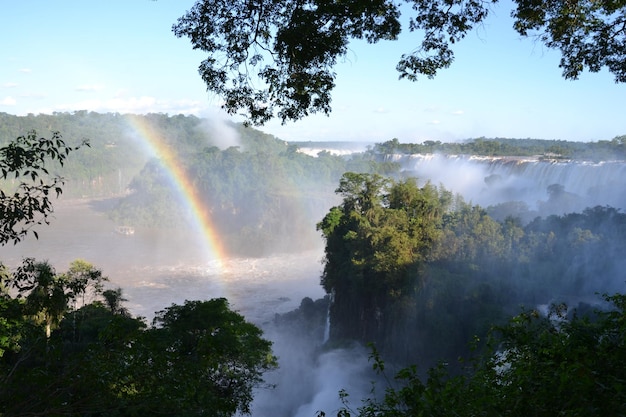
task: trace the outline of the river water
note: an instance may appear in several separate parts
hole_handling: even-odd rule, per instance
[[[128,307],[133,314],[151,318],[155,312],[174,303],[181,303],[185,300],[203,300],[225,296],[234,308],[255,324],[261,324],[273,318],[276,313],[283,313],[298,308],[303,297],[321,298],[324,294],[319,282],[323,252],[320,239],[319,249],[293,254],[280,254],[264,258],[231,258],[218,262],[200,251],[199,237],[170,231],[148,230],[137,230],[134,236],[124,236],[115,232],[116,225],[101,211],[96,209],[90,200],[55,201],[55,211],[49,225],[37,226],[38,240],[31,234],[23,241],[14,246],[10,244],[0,248],[0,261],[12,269],[18,266],[24,257],[47,260],[60,272],[65,271],[73,260],[84,259],[100,269],[111,280],[107,286],[122,288]]]
[[[321,241],[318,249],[294,254],[280,254],[263,258],[230,258],[219,262],[201,253],[198,237],[155,230],[137,230],[133,236],[124,236],[115,232],[116,224],[110,220],[102,210],[95,209],[93,201],[55,201],[55,211],[50,225],[38,226],[39,240],[30,235],[19,244],[0,247],[0,261],[12,269],[18,266],[25,256],[49,261],[59,273],[65,271],[73,260],[84,259],[100,269],[110,280],[106,287],[122,287],[126,305],[133,315],[146,317],[150,321],[155,312],[174,303],[180,304],[187,300],[205,300],[217,297],[227,297],[232,308],[265,330],[267,339],[272,340],[274,353],[279,357],[280,368],[266,375],[266,382],[275,385],[275,389],[258,389],[252,406],[252,417],[314,417],[318,410],[335,411],[341,406],[338,391],[348,387],[356,399],[365,397],[369,389],[367,354],[361,348],[323,352],[319,350],[323,340],[318,343],[296,339],[272,325],[274,315],[295,310],[305,296],[314,299],[324,297],[324,292],[319,283],[322,267],[323,250]]]

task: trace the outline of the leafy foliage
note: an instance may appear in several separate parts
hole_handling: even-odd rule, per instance
[[[322,286],[333,298],[331,309],[331,341],[338,344],[343,338],[373,344],[395,362],[431,365],[443,359],[459,372],[457,358],[469,354],[467,343],[474,335],[484,337],[492,324],[501,322],[520,305],[535,305],[561,301],[575,303],[582,302],[595,292],[619,290],[623,286],[624,262],[619,254],[626,249],[626,215],[610,207],[589,208],[583,212],[537,219],[525,226],[511,217],[497,223],[483,208],[465,203],[461,198],[428,183],[419,188],[415,179],[396,181],[373,175],[345,173],[336,192],[343,196],[343,204],[332,208],[318,226],[326,241]]]
[[[194,118],[177,120],[181,125],[178,129],[171,127],[173,119],[160,115],[152,115],[144,118],[163,140],[162,145],[176,152],[177,167],[186,177],[203,207],[210,215],[216,231],[231,252],[259,256],[274,251],[291,251],[311,248],[306,246],[315,240],[315,221],[324,215],[329,199],[336,199],[331,190],[346,170],[373,172],[390,175],[399,169],[392,163],[375,163],[371,154],[356,155],[350,158],[344,158],[325,152],[315,158],[298,151],[298,147],[256,130],[232,124],[231,128],[239,137],[237,144],[221,149],[210,144],[220,138],[208,137],[200,144],[186,137],[186,132],[198,127],[198,120]],[[149,161],[129,185],[130,192],[112,212],[117,222],[132,224],[138,227],[170,227],[185,230],[192,222],[188,208],[181,203],[168,172],[161,161],[155,158]],[[297,242],[284,238],[288,235],[300,237]]]
[[[27,258],[11,277],[6,278],[6,285],[17,290],[17,299],[24,299],[24,313],[36,318],[37,322],[45,323],[46,337],[50,337],[52,327],[58,324],[66,312],[70,309],[70,305],[80,301],[85,302],[85,295],[93,296],[102,293],[103,282],[108,280],[101,272],[88,262],[81,260],[74,261],[67,272],[63,274],[57,274],[52,266],[46,262],[37,262],[31,258]]]
[[[556,415],[579,416],[596,416],[621,415],[626,398],[624,387],[626,376],[623,365],[625,358],[624,342],[625,338],[626,296],[618,294],[604,297],[608,305],[604,310],[596,311],[591,315],[566,314],[566,305],[553,305],[546,316],[535,310],[527,310],[512,318],[508,323],[493,329],[489,343],[490,348],[477,357],[465,374],[450,376],[443,364],[431,369],[426,378],[420,377],[414,366],[400,370],[381,396],[372,395],[356,410],[351,408],[345,392],[340,394],[345,400],[345,407],[338,412],[338,416],[377,416],[381,417],[434,415],[477,416],[551,416]],[[385,374],[385,364],[374,350],[374,369]]]
[[[438,226],[451,201],[451,194],[443,190],[438,190],[429,183],[419,189],[414,178],[397,183],[377,175],[345,173],[336,192],[344,197],[342,205],[331,209],[327,216],[317,225],[326,239],[326,255],[322,284],[327,292],[333,294],[331,337],[348,337],[366,342],[387,340],[386,333],[394,330],[386,314],[403,305],[403,300],[410,299],[423,284],[419,278],[420,265],[428,259],[433,242],[437,240],[441,232]]]
[[[236,413],[249,413],[253,389],[262,385],[264,372],[277,366],[276,358],[272,355],[270,342],[262,338],[261,330],[230,309],[225,299],[187,302],[183,305],[173,305],[157,313],[152,327],[148,328],[141,318],[132,317],[122,305],[121,289],[101,291],[103,278],[98,270],[83,261],[75,261],[66,273],[56,274],[49,264],[27,260],[16,272],[5,277],[5,283],[19,289],[16,298],[6,292],[0,293],[0,384],[0,416],[56,415],[61,416],[130,416],[160,414],[187,416],[230,416]],[[93,289],[91,301],[77,308],[76,299],[88,292],[88,287]]]
[[[511,14],[515,18],[514,27],[522,36],[534,35],[548,47],[560,50],[562,54],[560,66],[563,70],[563,76],[568,79],[577,79],[585,68],[594,73],[605,67],[614,74],[616,82],[626,82],[626,66],[623,61],[626,50],[626,6],[623,1],[611,1],[599,2],[591,0],[572,2],[563,1],[551,2],[536,2],[525,0],[516,0],[517,7]]]
[[[242,111],[250,123],[261,124],[277,116],[284,122],[297,120],[311,113],[329,113],[335,78],[334,65],[346,55],[351,39],[366,39],[370,44],[383,40],[396,40],[403,29],[423,35],[414,50],[403,54],[396,67],[400,77],[415,81],[421,76],[434,77],[440,69],[449,67],[454,60],[453,45],[460,41],[477,25],[484,22],[497,0],[408,0],[397,2],[387,0],[351,1],[308,0],[304,1],[270,0],[224,2],[215,0],[200,0],[172,27],[175,35],[188,37],[194,49],[205,51],[208,56],[200,65],[199,71],[208,89],[224,99],[223,109],[232,114]],[[562,55],[560,66],[566,79],[576,79],[585,68],[594,73],[605,67],[615,75],[616,82],[626,82],[626,66],[623,59],[626,51],[626,10],[622,1],[602,2],[587,0],[577,2],[516,0],[511,14],[514,18],[514,28],[521,36],[535,36],[548,47],[559,50]],[[401,22],[401,12],[412,13],[404,29]]]
[[[338,2],[325,0],[300,2],[284,1],[240,1],[228,3],[210,0],[197,2],[173,27],[175,35],[190,37],[194,49],[200,49],[209,55],[200,66],[200,73],[208,88],[225,98],[224,108],[231,114],[243,109],[253,123],[262,124],[273,117],[276,109],[282,121],[299,119],[311,113],[330,112],[330,92],[334,86],[334,67],[338,58],[346,54],[349,38],[366,38],[370,43],[383,39],[395,39],[400,30],[398,7],[391,2],[380,0],[369,2]],[[256,77],[269,87],[259,89],[254,87]],[[258,72],[251,77],[247,68],[255,68]]]
[[[262,384],[262,373],[276,366],[276,359],[271,354],[271,342],[261,339],[262,331],[254,325],[246,322],[242,316],[229,309],[227,300],[222,298],[205,301],[188,301],[182,306],[174,305],[158,313],[154,320],[154,326],[141,336],[141,348],[150,347],[149,355],[138,353],[137,369],[141,369],[142,378],[135,383],[145,391],[141,394],[151,396],[152,400],[146,402],[148,413],[151,408],[159,412],[170,410],[168,414],[180,413],[180,403],[187,404],[189,412],[198,415],[211,415],[230,416],[239,411],[247,414],[252,400],[252,389]],[[157,358],[155,352],[162,352]]]
[[[31,229],[34,225],[48,224],[48,216],[53,211],[50,200],[52,195],[59,196],[62,192],[63,178],[49,175],[48,164],[55,161],[62,165],[70,153],[80,147],[67,146],[61,137],[60,133],[55,132],[50,139],[38,138],[34,130],[24,136],[20,136],[16,139],[0,149],[0,165],[1,179],[7,184],[6,180],[19,180],[14,192],[4,188],[0,189],[0,219],[0,247],[9,242],[18,243],[30,230],[37,237],[37,232]],[[82,144],[88,146],[87,141]]]

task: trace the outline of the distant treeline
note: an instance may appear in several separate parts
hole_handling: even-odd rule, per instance
[[[395,139],[370,147],[363,152],[346,156],[338,156],[322,150],[315,158],[298,151],[301,147],[314,145],[310,142],[290,143],[240,124],[213,121],[192,116],[159,114],[131,115],[79,111],[49,115],[15,116],[0,112],[0,145],[32,130],[45,137],[58,130],[69,145],[88,139],[91,146],[71,155],[63,167],[56,167],[52,173],[62,175],[66,180],[63,196],[71,198],[117,198],[119,203],[111,205],[110,215],[116,222],[142,228],[184,228],[193,214],[179,197],[164,163],[151,154],[145,138],[134,128],[139,124],[163,140],[163,146],[175,152],[180,169],[195,187],[227,247],[234,251],[264,254],[274,250],[299,249],[320,237],[315,231],[315,224],[338,198],[333,192],[344,172],[376,174],[397,178],[401,167],[380,156],[395,153],[417,153],[439,152],[487,155],[543,155],[551,157],[579,157],[615,159],[624,155],[626,136],[595,143],[588,143],[526,139],[477,139],[461,143],[446,143],[427,141],[421,144],[402,144]]]
[[[159,135],[176,144],[175,148],[180,154],[192,155],[214,146],[223,152],[230,146],[242,153],[264,155],[282,155],[293,160],[297,150],[304,147],[316,146],[316,142],[287,142],[257,130],[233,123],[215,123],[211,120],[181,115],[151,114],[143,116],[82,111],[20,116],[0,112],[0,145],[5,144],[19,136],[33,130],[42,136],[50,136],[51,132],[59,131],[68,145],[78,144],[84,139],[89,140],[91,146],[71,156],[63,168],[57,167],[53,173],[62,175],[67,181],[65,195],[71,197],[107,197],[126,193],[129,184],[148,162],[151,156],[144,141],[134,129],[130,119],[135,118],[154,129]],[[347,171],[392,173],[390,166],[377,167],[377,163],[385,160],[380,155],[398,154],[437,153],[494,156],[542,156],[548,158],[605,160],[626,159],[626,135],[612,139],[595,142],[577,142],[558,140],[487,138],[470,139],[462,142],[443,143],[439,141],[425,141],[421,143],[400,143],[398,139],[393,139],[370,146],[360,155],[353,155],[349,158],[333,156],[326,151],[321,152],[319,160],[301,158],[297,161],[302,168],[290,173],[290,178],[299,177],[302,170],[316,170],[316,176],[336,182],[342,173]],[[337,141],[324,142],[324,146],[334,149],[351,148],[353,143]],[[234,137],[239,137],[239,143],[225,144]]]
[[[70,113],[61,113],[19,116],[0,113],[0,146],[31,131],[35,131],[39,137],[50,137],[53,132],[60,132],[64,141],[69,145],[76,145],[87,139],[90,145],[71,155],[66,161],[63,167],[52,165],[51,174],[62,176],[65,180],[64,195],[69,198],[86,197],[107,197],[123,193],[128,183],[147,161],[147,155],[142,152],[140,143],[130,133],[128,122],[122,115],[112,113],[102,114],[84,111]]]
[[[53,171],[67,179],[63,196],[93,198],[116,198],[118,203],[109,204],[111,217],[118,223],[141,228],[184,228],[192,224],[190,216],[194,215],[173,182],[170,170],[154,153],[154,144],[149,146],[146,136],[158,137],[161,142],[158,147],[175,153],[177,168],[201,197],[203,208],[208,211],[223,243],[233,253],[261,255],[277,250],[299,250],[319,241],[319,235],[315,230],[315,224],[336,198],[333,192],[340,177],[345,171],[353,171],[394,175],[400,170],[395,163],[377,163],[371,154],[360,154],[345,158],[324,151],[316,158],[297,151],[298,147],[257,130],[233,123],[216,122],[191,116],[158,114],[138,115],[103,114],[80,111],[72,113],[19,117],[0,113],[0,142],[4,143],[31,130],[42,136],[50,136],[51,132],[60,131],[67,143],[74,143],[86,138],[91,146],[71,155],[63,167],[56,167]]]
[[[201,196],[202,207],[209,212],[216,232],[230,252],[249,255],[266,255],[275,251],[290,251],[310,248],[312,244],[319,244],[319,236],[315,231],[315,224],[336,198],[332,193],[341,175],[348,170],[393,175],[400,170],[395,163],[376,163],[370,155],[362,154],[344,158],[326,152],[314,157],[298,152],[298,148],[272,136],[237,124],[229,124],[227,133],[237,141],[227,146],[216,146],[224,143],[224,138],[218,137],[220,131],[205,127],[203,140],[192,144],[172,132],[163,135],[168,147],[176,150],[179,167],[193,183],[196,194]],[[184,227],[192,214],[181,199],[177,198],[168,174],[161,161],[152,158],[129,184],[130,193],[122,199],[112,214],[116,220],[137,226]],[[202,121],[194,118],[179,118],[178,123],[181,137],[188,130],[198,130]],[[163,115],[149,115],[143,120],[155,129],[161,129],[160,124],[167,126],[171,119]]]
[[[421,143],[401,143],[396,138],[374,146],[373,153],[385,155],[394,154],[425,154],[432,153],[478,155],[483,156],[539,156],[551,159],[579,159],[599,161],[604,160],[626,159],[626,134],[609,140],[602,140],[595,142],[578,142],[562,140],[487,138],[482,137],[461,142],[443,143],[439,141],[428,140]]]

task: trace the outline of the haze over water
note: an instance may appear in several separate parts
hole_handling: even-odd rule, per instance
[[[121,287],[128,301],[127,305],[134,314],[148,317],[171,304],[190,300],[226,297],[234,308],[256,323],[267,322],[277,313],[284,313],[297,308],[304,297],[323,298],[324,292],[319,283],[322,269],[323,241],[320,235],[317,249],[297,254],[278,254],[263,258],[230,258],[220,262],[203,252],[199,234],[176,230],[140,229],[132,237],[115,233],[116,224],[108,218],[105,209],[107,205],[115,204],[115,200],[53,200],[54,212],[49,224],[37,227],[38,240],[31,234],[16,246],[8,245],[0,249],[0,260],[11,268],[18,266],[24,257],[50,261],[59,273],[64,271],[74,259],[84,259],[100,269],[110,280],[109,286]],[[438,156],[427,158],[403,157],[398,160],[411,174],[422,180],[429,179],[436,185],[442,184],[472,202],[484,206],[515,200],[525,200],[531,207],[548,199],[547,186],[554,183],[564,185],[564,190],[577,198],[544,206],[560,214],[598,205],[608,205],[623,209],[626,201],[623,172],[626,168],[626,163],[595,164],[535,162],[515,163]],[[497,174],[498,182],[488,185],[484,179]],[[284,236],[289,240],[298,236]]]
[[[17,267],[25,256],[41,261],[48,260],[58,272],[65,271],[73,260],[84,259],[100,269],[110,280],[107,286],[122,288],[129,308],[133,314],[151,318],[154,312],[175,303],[181,303],[187,300],[203,300],[225,296],[234,308],[256,324],[271,320],[276,313],[284,313],[297,308],[304,297],[319,298],[324,295],[319,282],[322,266],[321,237],[319,249],[297,254],[281,254],[263,258],[234,258],[223,260],[223,271],[216,260],[209,259],[200,251],[199,237],[192,234],[169,230],[138,229],[133,237],[115,233],[116,225],[105,213],[95,210],[88,200],[53,201],[55,210],[49,225],[42,225],[37,228],[39,239],[31,235],[16,245],[2,247],[0,259],[11,268]]]
[[[257,417],[312,417],[320,410],[331,412],[339,407],[338,390],[347,388],[355,400],[368,396],[370,376],[366,373],[370,367],[366,353],[361,349],[320,352],[321,339],[317,344],[287,336],[271,323],[276,313],[285,313],[296,309],[304,297],[315,299],[325,296],[319,282],[322,268],[323,244],[321,236],[318,249],[296,254],[277,254],[263,258],[234,258],[223,260],[223,271],[218,260],[207,258],[198,236],[180,231],[149,229],[138,229],[133,237],[115,233],[115,225],[100,208],[107,202],[83,200],[54,200],[55,211],[50,225],[38,226],[39,241],[32,236],[14,246],[0,248],[0,260],[13,269],[26,256],[48,261],[61,273],[74,260],[80,258],[92,263],[111,279],[110,286],[122,288],[132,313],[150,319],[155,311],[185,300],[204,300],[217,297],[226,297],[234,308],[251,321],[262,326],[268,338],[274,342],[274,351],[278,356],[282,368],[266,376],[269,382],[277,386],[275,390],[260,390],[255,396],[252,416]],[[441,183],[476,204],[495,203],[525,196],[530,204],[548,198],[545,187],[557,182],[565,186],[565,191],[578,197],[570,201],[588,203],[587,197],[594,197],[590,204],[607,204],[609,197],[617,202],[625,201],[622,173],[626,164],[586,164],[570,165],[530,162],[523,165],[500,161],[479,161],[453,157],[438,157],[420,161],[415,157],[402,161],[406,169],[422,180],[429,178],[435,185]],[[485,178],[495,175],[499,178],[495,183],[485,182]],[[560,203],[558,208],[567,209]]]

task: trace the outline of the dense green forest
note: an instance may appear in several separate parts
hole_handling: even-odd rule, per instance
[[[271,352],[271,342],[263,338],[261,330],[230,309],[227,300],[188,301],[181,305],[172,305],[157,313],[150,326],[140,317],[133,317],[124,306],[121,289],[103,289],[106,279],[97,268],[84,261],[74,261],[67,272],[57,273],[49,263],[26,259],[18,269],[11,273],[3,269],[0,285],[0,416],[85,416],[196,415],[229,416],[249,410],[253,389],[263,383],[262,373],[276,366],[276,359]]]
[[[310,241],[316,220],[322,216],[329,200],[333,198],[332,191],[341,174],[347,170],[393,174],[399,170],[394,163],[375,163],[370,155],[359,155],[346,159],[325,152],[313,157],[300,153],[297,147],[253,129],[237,125],[231,125],[239,140],[237,145],[221,149],[211,144],[211,138],[201,146],[185,148],[178,145],[179,141],[174,134],[164,136],[178,149],[179,160],[184,161],[186,175],[193,180],[197,192],[203,196],[202,205],[209,212],[219,234],[231,253],[265,255],[272,251],[299,250],[306,248]],[[121,221],[141,226],[154,225],[176,227],[184,226],[185,209],[175,195],[162,164],[154,159],[147,163],[138,176],[129,184],[130,194],[122,200],[112,214]],[[166,116],[151,115],[146,117],[160,119],[167,124]],[[295,242],[284,236],[301,236]],[[190,118],[187,122],[194,126],[198,121]]]
[[[455,415],[552,415],[564,409],[566,415],[616,415],[624,403],[624,297],[600,295],[625,293],[626,214],[615,208],[597,205],[578,213],[538,217],[528,223],[512,216],[496,220],[484,209],[441,187],[398,175],[397,165],[377,162],[380,145],[349,159],[324,152],[313,158],[297,151],[298,147],[252,129],[231,124],[239,139],[237,146],[218,147],[196,117],[157,115],[139,116],[177,149],[185,172],[205,197],[204,205],[219,222],[231,246],[260,255],[269,248],[288,249],[277,244],[286,236],[301,238],[316,227],[325,239],[324,270],[320,282],[330,297],[322,301],[304,300],[297,311],[276,319],[301,333],[318,332],[330,302],[330,337],[326,349],[359,343],[373,346],[374,367],[379,371],[415,364],[399,372],[398,383],[354,411],[348,402],[339,415],[388,416],[432,414]],[[121,289],[105,289],[103,273],[86,262],[76,261],[67,272],[57,273],[49,263],[28,259],[14,271],[2,268],[0,291],[0,415],[146,415],[158,411],[173,415],[226,415],[248,411],[254,390],[263,382],[262,374],[277,365],[270,346],[258,328],[230,309],[227,300],[193,301],[157,312],[152,326],[124,309]],[[54,149],[65,149],[65,142],[19,142],[25,149],[48,143],[52,153],[40,154],[49,165],[35,166],[9,145],[14,138],[2,137],[3,187],[60,172],[67,180],[62,193],[113,198],[111,217],[143,227],[184,227],[185,209],[177,200],[165,166],[147,153],[139,165],[120,153],[141,152],[142,142],[114,122],[129,116],[78,113],[49,116],[8,117],[12,129],[33,127],[19,124],[30,118],[37,120],[36,128],[56,130],[55,119],[87,123],[87,119],[101,120],[106,139],[92,138],[76,129],[62,135],[71,148],[60,162]],[[19,200],[20,210],[6,211],[0,222],[11,226],[29,209],[35,213],[48,210],[50,200],[34,193],[35,199]],[[120,188],[120,172],[133,172],[132,178]],[[336,204],[328,210],[328,198],[334,188]],[[8,234],[1,244],[20,240]],[[95,148],[94,165],[86,156]],[[77,148],[87,138],[90,146]]]
[[[498,222],[489,217],[485,209],[465,202],[445,189],[428,183],[420,188],[414,179],[394,180],[376,175],[348,173],[343,176],[338,191],[343,198],[342,204],[332,208],[318,226],[326,238],[326,258],[322,284],[334,299],[331,309],[331,340],[352,339],[375,343],[381,353],[402,363],[416,362],[432,365],[438,360],[455,361],[457,357],[467,355],[467,342],[475,335],[484,336],[492,325],[516,313],[522,304],[535,309],[537,305],[564,302],[576,307],[580,303],[600,303],[594,297],[595,292],[622,291],[624,283],[624,260],[619,254],[626,250],[626,215],[610,207],[589,208],[583,212],[537,219],[523,227],[514,217]]]
[[[65,198],[88,198],[111,199],[105,206],[116,222],[138,228],[189,228],[191,214],[172,180],[168,167],[154,152],[154,148],[136,128],[137,124],[147,127],[160,140],[159,147],[175,151],[178,167],[193,185],[229,251],[249,255],[263,255],[273,251],[303,249],[315,239],[315,223],[324,216],[329,201],[337,201],[333,191],[344,172],[375,173],[396,178],[400,176],[400,168],[385,157],[394,153],[438,152],[486,155],[542,155],[551,157],[604,158],[624,157],[624,137],[593,143],[523,139],[471,139],[458,143],[425,142],[421,144],[402,144],[396,139],[378,144],[362,152],[344,158],[325,151],[314,157],[297,151],[308,143],[288,143],[254,129],[231,123],[220,125],[193,116],[154,114],[142,116],[80,111],[48,115],[30,115],[21,117],[0,113],[0,143],[5,143],[29,130],[44,134],[60,131],[70,147],[88,139],[90,147],[75,153],[62,166],[51,164],[51,173],[63,173]],[[301,236],[299,243],[287,242],[281,237],[287,234]],[[15,185],[15,180],[10,180],[8,186]]]
[[[193,116],[153,114],[143,116],[80,112],[20,117],[0,113],[1,145],[32,129],[42,136],[58,130],[69,145],[88,139],[90,147],[72,155],[62,167],[51,164],[51,173],[63,173],[65,198],[87,198],[110,199],[104,206],[116,222],[137,228],[189,228],[192,224],[189,210],[172,180],[168,167],[154,153],[154,144],[148,145],[145,138],[134,128],[138,123],[146,127],[160,140],[159,147],[175,151],[178,168],[191,182],[197,194],[202,196],[201,204],[211,215],[211,219],[229,252],[248,255],[264,255],[272,251],[304,249],[315,239],[315,222],[322,217],[337,181],[345,171],[374,172],[389,175],[397,173],[398,167],[392,163],[376,163],[371,155],[364,154],[345,158],[323,152],[315,158],[296,151],[298,147],[254,129],[231,123],[216,128],[207,121]],[[302,236],[297,242],[284,240],[284,235]]]
[[[626,215],[614,208],[600,206],[561,216],[539,217],[525,226],[512,216],[499,223],[488,216],[485,209],[468,203],[444,189],[428,183],[420,187],[414,178],[395,180],[371,174],[345,173],[336,191],[343,197],[342,204],[332,208],[318,226],[326,238],[326,253],[322,284],[331,297],[329,346],[343,346],[355,340],[373,347],[373,368],[385,376],[382,387],[374,385],[371,397],[356,407],[343,391],[344,406],[337,416],[479,415],[496,416],[559,415],[585,416],[619,415],[625,402],[624,345],[626,337],[624,296],[600,296],[624,292],[626,265],[621,255],[626,249]]]
[[[227,300],[222,298],[205,301],[187,301],[182,305],[172,305],[156,313],[150,327],[142,317],[133,317],[125,307],[121,289],[105,289],[106,276],[87,261],[75,260],[66,272],[58,273],[49,262],[26,258],[13,272],[0,263],[0,416],[130,416],[159,414],[231,416],[238,412],[249,413],[253,389],[263,383],[263,372],[277,367],[271,349],[271,342],[263,338],[261,330],[230,309]],[[10,243],[18,244],[33,225],[41,225],[52,210],[49,195],[63,193],[63,183],[56,175],[46,179],[53,164],[63,164],[66,157],[80,148],[68,146],[55,132],[51,138],[41,137],[32,132],[0,146],[0,165],[3,179],[13,178],[20,182],[13,193],[3,190],[0,196],[0,247]]]
[[[349,397],[349,392],[341,390],[340,395],[344,404],[335,415],[342,417],[456,416],[546,416],[563,415],[580,417],[589,416],[622,416],[626,397],[624,389],[625,334],[626,297],[622,295],[604,297],[609,308],[590,315],[577,315],[567,316],[563,305],[552,306],[545,316],[534,310],[525,310],[491,332],[484,353],[467,362],[464,372],[451,376],[444,362],[429,370],[426,376],[414,365],[402,369],[394,375],[374,349],[370,358],[383,383],[372,382],[371,395],[359,401]],[[321,412],[316,415],[322,417],[327,414]]]
[[[126,185],[139,171],[148,158],[141,152],[141,144],[130,134],[129,128],[122,115],[110,113],[105,114],[83,111],[70,113],[61,113],[18,116],[0,113],[0,146],[20,136],[32,131],[43,137],[49,137],[54,132],[60,132],[64,141],[70,146],[79,144],[86,139],[90,144],[90,149],[74,154],[65,163],[63,167],[53,164],[49,167],[51,173],[62,176],[66,182],[64,189],[65,196],[71,198],[109,196],[122,193]]]
[[[231,253],[262,255],[272,251],[303,249],[315,239],[315,223],[324,216],[329,201],[338,201],[332,192],[344,172],[376,173],[397,178],[401,168],[385,159],[391,153],[439,152],[490,155],[541,155],[555,157],[606,159],[624,157],[624,137],[592,143],[522,139],[471,139],[458,143],[425,142],[421,144],[402,144],[396,139],[378,144],[360,153],[342,157],[323,151],[316,158],[297,151],[308,143],[288,143],[254,129],[231,123],[219,126],[193,116],[154,114],[142,116],[78,111],[48,115],[30,115],[21,117],[0,113],[0,143],[5,143],[28,131],[34,131],[44,135],[59,131],[70,147],[88,139],[90,147],[73,154],[62,166],[51,164],[51,174],[63,173],[65,198],[86,198],[111,199],[105,206],[116,222],[138,228],[184,228],[190,226],[190,213],[174,184],[167,167],[136,128],[137,122],[148,127],[162,141],[159,146],[174,150],[181,170],[192,182],[224,243]],[[302,236],[298,243],[287,242],[281,237],[286,234]],[[15,186],[15,180],[9,180],[8,186]]]

